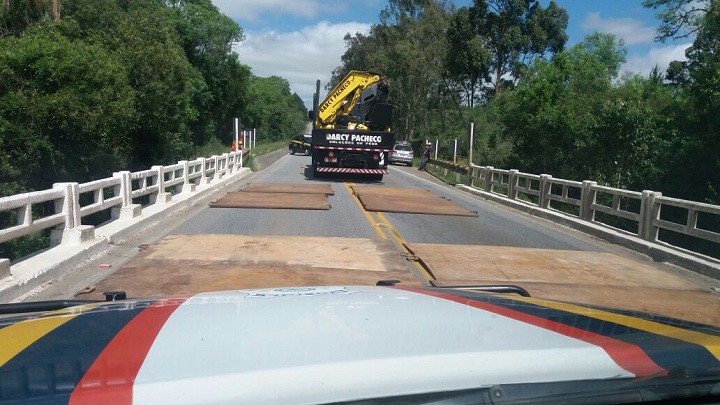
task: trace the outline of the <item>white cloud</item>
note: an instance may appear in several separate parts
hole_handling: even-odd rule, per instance
[[[649,49],[647,53],[641,54],[636,53],[628,57],[626,62],[621,68],[621,72],[630,72],[645,75],[649,74],[652,69],[657,65],[662,73],[664,74],[671,61],[675,60],[682,61],[686,60],[685,51],[692,43],[686,43],[677,45],[653,47]]]
[[[315,0],[293,0],[289,1],[285,0],[212,0],[213,4],[224,14],[236,21],[252,21],[258,19],[260,15],[266,13],[291,15],[295,17],[310,18],[315,17],[321,9],[321,5],[319,1]]]
[[[626,45],[631,45],[649,43],[653,42],[656,34],[656,28],[651,26],[647,26],[643,21],[629,18],[602,18],[599,12],[589,13],[581,25],[586,32],[593,32],[597,31],[602,33],[613,34],[624,41]]]
[[[323,86],[330,80],[332,71],[341,64],[341,57],[345,50],[344,36],[348,33],[352,35],[358,32],[367,34],[370,29],[370,24],[352,22],[348,23],[333,24],[323,21],[315,25],[306,27],[299,31],[283,33],[272,30],[265,30],[258,32],[246,32],[246,40],[235,48],[241,62],[251,67],[254,75],[262,77],[279,76],[288,80],[292,91],[298,94],[309,108],[311,106],[316,80],[320,79]]]

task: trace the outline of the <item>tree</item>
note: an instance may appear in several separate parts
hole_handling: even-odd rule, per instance
[[[492,81],[495,94],[500,92],[504,84],[511,83],[521,75],[523,67],[528,65],[536,58],[561,51],[567,41],[566,29],[568,21],[568,14],[552,0],[546,10],[535,0],[474,0],[474,4],[469,10],[471,23],[474,31],[480,35],[491,55],[491,71],[494,77]]]
[[[484,84],[490,82],[490,69],[491,55],[475,25],[471,21],[470,8],[464,7],[456,12],[451,19],[447,33],[448,45],[445,62],[445,66],[449,80],[448,87],[454,83],[458,84],[464,94],[463,103],[473,109],[476,100],[483,91]],[[457,108],[460,109],[460,103],[457,103]]]
[[[307,121],[307,112],[305,108],[300,108],[302,101],[297,94],[291,93],[288,80],[275,76],[267,78],[253,77],[250,82],[249,95],[251,101],[246,108],[243,118],[243,125],[250,127],[254,127],[268,139],[274,141],[286,139],[290,136],[301,133],[305,129]]]
[[[38,27],[27,31],[20,38],[8,37],[0,39],[0,48],[5,50],[0,56],[0,141],[10,169],[1,181],[18,184],[9,190],[31,190],[49,188],[54,182],[87,180],[92,175],[109,175],[112,170],[127,164],[130,152],[127,136],[133,127],[136,95],[129,85],[129,73],[120,60],[103,48],[63,36],[59,32]]]
[[[245,106],[247,96],[246,91],[250,75],[250,69],[239,62],[237,55],[233,50],[233,45],[245,39],[242,29],[228,17],[220,13],[210,0],[174,0],[167,3],[176,13],[177,28],[188,60],[201,75],[207,87],[206,92],[197,99],[195,105],[198,110],[198,120],[192,125],[195,144],[203,144],[211,137],[228,133],[231,128],[232,118],[240,114]]]
[[[656,15],[661,20],[662,24],[658,29],[656,40],[663,41],[670,38],[686,38],[695,36],[698,32],[701,20],[708,11],[713,0],[645,0],[642,5],[647,8],[652,8],[658,11]]]
[[[623,61],[624,49],[611,35],[596,34],[586,38],[586,41],[566,51],[558,53],[551,61],[537,59],[519,83],[517,89],[498,98],[502,111],[500,115],[507,135],[513,139],[516,167],[536,173],[545,173],[567,178],[596,178],[599,168],[594,164],[599,150],[596,129],[601,123],[600,112],[610,97],[615,69],[615,64],[607,61]],[[605,45],[615,44],[611,47],[597,46],[598,42]]]
[[[60,18],[60,0],[3,0],[0,6],[0,36],[11,34],[18,34],[31,24],[44,20],[51,20],[58,21]]]

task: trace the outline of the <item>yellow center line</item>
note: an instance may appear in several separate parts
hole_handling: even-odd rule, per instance
[[[352,196],[356,203],[363,213],[365,217],[381,239],[385,240],[389,239],[383,228],[386,228],[392,240],[404,254],[412,254],[406,247],[406,242],[402,236],[398,233],[381,212],[367,212],[357,196],[352,189],[353,183],[343,183]],[[418,272],[428,285],[434,278],[419,262],[413,260],[412,262]]]
[[[407,249],[406,245],[407,243],[404,239],[395,229],[381,212],[375,212],[377,216],[383,225],[384,223],[393,239],[402,251],[406,254],[411,254],[411,252]],[[419,261],[413,259],[412,263],[418,272],[424,279],[426,283],[430,284],[430,281],[435,279],[428,271]]]
[[[345,182],[344,185],[360,209],[363,213],[366,219],[370,224],[378,236],[380,238],[384,240],[388,239],[387,235],[383,232],[382,227],[372,216],[370,212],[366,211],[352,188],[353,183],[349,183]]]

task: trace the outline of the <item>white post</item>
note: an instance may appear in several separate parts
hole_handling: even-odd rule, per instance
[[[234,133],[235,143],[236,147],[238,145],[239,135],[239,127],[238,118],[235,118],[234,121]],[[237,151],[238,150],[234,151],[237,152]]]
[[[252,129],[253,135],[252,149],[254,149],[256,145],[256,128],[254,128]]]
[[[454,145],[453,160],[453,164],[456,164],[457,162],[457,137],[454,141]]]
[[[436,139],[435,146],[435,154],[434,159],[437,160],[438,153],[439,141],[440,140]]]
[[[472,185],[472,172],[471,167],[473,163],[473,156],[474,134],[474,122],[471,121],[469,131],[469,156],[468,185]],[[486,190],[487,186],[488,179],[486,179]]]

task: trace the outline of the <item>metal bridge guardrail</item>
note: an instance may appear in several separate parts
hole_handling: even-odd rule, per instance
[[[52,189],[32,192],[0,198],[0,212],[8,212],[16,218],[16,224],[0,229],[0,243],[30,235],[52,228],[51,237],[51,246],[64,245],[78,245],[95,237],[95,227],[82,224],[82,219],[90,215],[110,209],[112,219],[133,218],[142,215],[143,206],[133,202],[146,196],[149,205],[165,204],[171,201],[173,195],[194,192],[197,185],[211,183],[242,168],[243,156],[249,153],[249,149],[190,161],[181,161],[174,165],[166,166],[154,166],[150,169],[136,172],[116,172],[112,177],[80,184],[76,183],[55,183]],[[9,259],[0,258],[0,279],[11,276]],[[43,216],[40,210],[33,210],[34,206],[42,206],[49,212]]]

